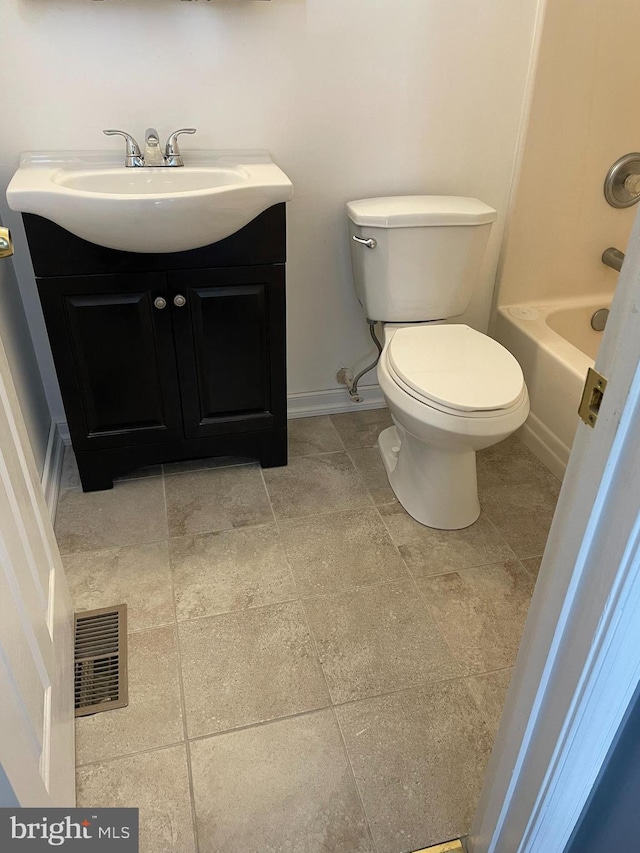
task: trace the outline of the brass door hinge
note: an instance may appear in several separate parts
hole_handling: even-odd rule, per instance
[[[586,379],[581,400],[578,411],[579,415],[583,422],[593,428],[597,420],[599,411],[606,388],[607,384],[607,380],[600,374],[592,368],[589,368]]]
[[[13,243],[9,229],[4,227],[0,227],[0,259],[10,257],[14,253]]]
[[[459,839],[452,841],[415,851],[415,853],[464,853],[464,849]]]

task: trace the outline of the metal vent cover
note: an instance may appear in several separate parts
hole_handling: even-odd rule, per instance
[[[127,633],[127,611],[126,604],[116,606],[75,613],[74,622],[75,650],[75,717],[128,706]]]

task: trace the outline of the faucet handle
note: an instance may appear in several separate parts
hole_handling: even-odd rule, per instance
[[[196,133],[197,128],[185,128],[174,131],[169,137],[166,144],[165,151],[166,164],[170,166],[183,166],[184,164],[178,144],[178,136],[182,134],[192,134]]]
[[[140,148],[134,137],[124,131],[113,129],[106,129],[102,132],[108,136],[120,135],[126,140],[126,156],[125,165],[128,166],[142,165],[142,156]]]

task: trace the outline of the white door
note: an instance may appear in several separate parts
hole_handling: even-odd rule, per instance
[[[60,557],[3,345],[0,340],[0,806],[73,806],[75,802],[74,766],[73,650],[73,611]],[[2,291],[3,268],[11,260],[3,259],[0,263],[0,295]]]
[[[609,380],[595,427],[579,425],[546,548],[491,761],[468,846],[472,853],[563,853],[640,680],[640,220],[638,214],[595,368]],[[630,849],[637,849],[637,841],[630,840]]]

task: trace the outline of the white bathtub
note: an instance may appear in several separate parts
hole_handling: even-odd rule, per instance
[[[611,294],[562,301],[503,306],[498,309],[493,334],[518,360],[522,367],[530,396],[531,410],[528,420],[519,433],[524,442],[557,477],[563,477],[578,422],[577,411],[587,370],[593,366],[602,335],[591,328],[591,317],[597,309],[610,306]]]

